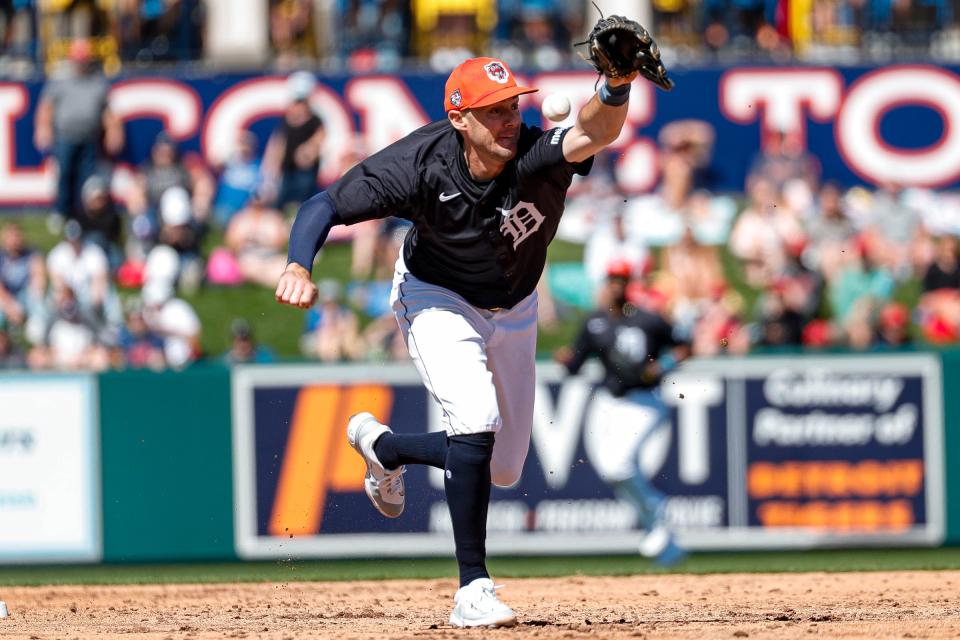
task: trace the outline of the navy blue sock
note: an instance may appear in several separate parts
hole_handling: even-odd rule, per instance
[[[424,434],[402,434],[386,433],[378,438],[373,447],[374,452],[381,464],[388,470],[392,470],[406,464],[423,464],[443,469],[445,465],[447,456],[447,434],[443,430]]]
[[[495,440],[495,433],[476,434],[450,437],[446,461],[445,486],[446,498],[451,517],[460,576],[460,587],[476,579],[489,577],[485,564],[485,544],[487,515],[491,490],[490,464]]]

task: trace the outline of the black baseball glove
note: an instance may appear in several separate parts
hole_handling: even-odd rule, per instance
[[[674,85],[660,59],[660,52],[656,43],[644,27],[635,21],[616,15],[610,15],[598,21],[585,41],[574,46],[589,45],[589,57],[580,52],[581,57],[590,62],[599,73],[611,78],[624,77],[636,71],[643,77],[665,90],[671,90]]]

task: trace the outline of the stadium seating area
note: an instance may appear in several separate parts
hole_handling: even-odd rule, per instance
[[[593,293],[609,271],[629,273],[631,302],[663,312],[702,355],[786,348],[906,349],[912,344],[955,344],[960,338],[960,198],[951,193],[888,186],[843,188],[821,175],[820,162],[786,136],[754,160],[742,192],[719,193],[709,174],[714,135],[707,122],[681,120],[661,129],[657,188],[639,195],[619,186],[607,159],[599,158],[593,175],[573,186],[559,234],[564,250],[553,254],[541,287],[541,324],[549,335],[565,335],[594,304]],[[350,245],[349,266],[323,274],[318,305],[307,313],[298,349],[255,342],[249,318],[239,318],[230,326],[205,327],[193,304],[200,292],[257,286],[266,297],[284,266],[286,237],[297,203],[316,190],[317,166],[323,166],[323,123],[319,121],[295,152],[247,131],[223,165],[211,166],[163,133],[154,139],[148,160],[120,179],[108,165],[82,184],[80,203],[73,211],[33,211],[45,220],[44,252],[31,247],[16,221],[0,220],[0,368],[81,369],[184,367],[199,358],[223,357],[230,362],[296,357],[333,361],[405,358],[386,300],[393,262],[407,225],[399,220],[366,223],[339,233],[332,242]],[[271,0],[265,4],[273,68],[334,65],[358,71],[390,70],[415,63],[443,70],[472,52],[490,52],[531,69],[564,68],[573,55],[569,45],[594,19],[590,3],[571,0],[338,0],[331,14],[342,28],[326,30],[315,3],[305,0]],[[653,0],[648,9],[667,58],[679,61],[875,61],[913,56],[944,61],[960,59],[960,40],[952,5],[938,0],[881,1]],[[7,0],[0,2],[0,74],[21,63],[34,70],[70,55],[77,38],[87,38],[107,74],[204,59],[206,3],[196,0],[115,0],[110,2]],[[307,109],[313,73],[290,75],[291,109]],[[226,353],[203,348],[210,331],[230,334]],[[287,116],[303,124],[314,117],[307,111]]]
[[[406,62],[430,63],[434,68],[448,69],[468,51],[497,54],[515,65],[546,69],[562,67],[571,57],[570,43],[582,36],[596,17],[590,2],[580,0],[344,0],[322,4],[311,0],[271,0],[262,3],[264,28],[268,29],[272,65],[282,70],[320,61],[357,70],[391,70]],[[932,58],[940,61],[960,59],[960,37],[953,3],[942,0],[869,0],[811,0],[803,2],[780,0],[652,0],[635,5],[646,10],[650,25],[664,47],[667,63],[741,60],[878,62]],[[109,72],[155,65],[207,60],[205,49],[205,24],[210,12],[202,0],[49,0],[5,0],[0,3],[0,64],[12,61],[42,64],[65,56],[72,37],[92,38]]]
[[[701,356],[776,348],[898,349],[918,341],[936,345],[956,343],[960,334],[960,265],[956,243],[960,225],[960,199],[949,193],[895,187],[846,189],[821,180],[819,162],[787,136],[754,160],[743,194],[714,193],[706,168],[713,153],[710,125],[697,121],[677,121],[660,132],[660,182],[651,194],[627,194],[617,185],[609,158],[600,157],[593,173],[573,187],[559,235],[582,261],[551,261],[541,288],[541,323],[547,330],[573,325],[594,305],[593,292],[609,272],[631,276],[630,300],[668,316]],[[333,242],[350,245],[348,269],[321,274],[319,303],[305,315],[299,353],[255,343],[248,319],[238,318],[230,328],[230,348],[224,353],[203,352],[202,331],[226,332],[226,326],[204,327],[188,299],[240,285],[259,287],[266,299],[284,265],[286,237],[298,198],[282,199],[287,176],[251,134],[244,135],[223,167],[207,167],[197,155],[181,155],[176,142],[160,133],[146,162],[136,170],[122,194],[107,188],[112,176],[97,174],[84,182],[79,210],[46,215],[45,224],[52,246],[45,254],[29,247],[17,222],[3,222],[0,261],[0,366],[42,369],[102,369],[124,367],[183,367],[202,357],[238,362],[297,357],[326,361],[402,359],[406,354],[386,303],[393,263],[408,223],[393,218],[342,229]]]

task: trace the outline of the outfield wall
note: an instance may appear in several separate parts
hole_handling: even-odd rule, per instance
[[[197,366],[181,373],[115,372],[100,375],[0,376],[0,562],[133,562],[358,556],[375,547],[385,555],[447,555],[453,547],[438,471],[410,467],[405,477],[410,487],[405,515],[394,521],[376,516],[362,491],[362,464],[346,443],[342,430],[347,416],[364,408],[384,417],[399,433],[438,428],[440,418],[410,365],[374,367],[301,365]],[[832,546],[931,546],[960,542],[960,433],[960,399],[946,391],[960,384],[960,353],[859,356],[759,357],[692,362],[663,384],[671,423],[646,441],[639,463],[670,497],[666,511],[684,543],[694,549],[806,548]],[[564,378],[552,363],[539,366],[534,433],[524,476],[515,488],[494,490],[489,524],[491,553],[630,553],[639,539],[629,506],[618,501],[598,476],[610,458],[604,438],[613,408],[587,378]],[[615,423],[640,424],[629,412]],[[631,434],[616,437],[624,452]]]

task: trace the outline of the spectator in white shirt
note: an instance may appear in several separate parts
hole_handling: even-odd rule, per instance
[[[82,233],[80,225],[74,219],[64,224],[64,239],[49,252],[47,259],[47,268],[55,297],[64,288],[70,288],[75,294],[80,314],[99,330],[105,328],[119,328],[123,322],[123,316],[118,297],[110,282],[107,256],[99,246],[91,243],[83,243],[81,237]]]
[[[165,357],[169,366],[178,369],[184,368],[198,358],[201,352],[200,340],[201,326],[200,319],[190,304],[184,300],[173,297],[173,286],[169,281],[155,280],[146,283],[143,288],[142,297],[144,305],[144,318],[149,329],[163,337]]]

